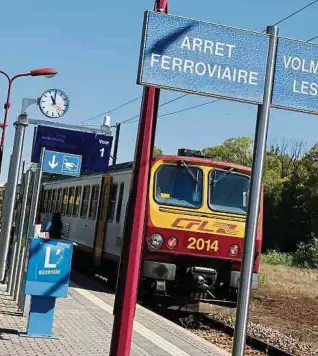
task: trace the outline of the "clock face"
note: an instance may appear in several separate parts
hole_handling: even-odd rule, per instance
[[[69,107],[69,100],[66,94],[62,90],[58,89],[49,89],[42,94],[40,98],[39,106],[42,113],[46,116],[50,118],[58,118],[64,115],[67,111]]]

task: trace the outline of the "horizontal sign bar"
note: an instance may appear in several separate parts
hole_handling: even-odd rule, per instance
[[[283,38],[279,38],[278,43],[275,78],[273,91],[272,106],[280,108],[284,108],[292,110],[318,114],[318,47],[316,44]]]
[[[192,93],[254,103],[262,103],[263,99],[264,85],[269,42],[268,35],[250,31],[160,13],[148,11],[145,15],[143,35],[137,84],[149,85]]]

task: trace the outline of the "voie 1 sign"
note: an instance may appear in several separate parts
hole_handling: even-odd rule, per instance
[[[43,147],[48,150],[61,152],[78,155],[82,156],[82,170],[98,172],[107,172],[108,168],[111,149],[113,137],[105,134],[99,134],[60,128],[45,126],[38,126],[35,131],[33,143],[33,148],[31,160],[33,162],[38,163],[40,159],[41,149]]]
[[[314,44],[285,38],[279,38],[278,43],[274,86],[273,91],[272,106],[311,113],[318,113],[318,46]]]
[[[226,98],[254,103],[262,103],[269,43],[269,35],[190,19],[151,11],[146,11],[145,16],[137,83],[144,85],[150,85],[193,93]]]

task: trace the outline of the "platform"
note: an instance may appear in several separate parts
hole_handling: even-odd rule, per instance
[[[109,355],[113,318],[112,314],[114,298],[113,294],[106,292],[100,288],[99,283],[77,276],[72,281],[68,298],[64,299],[58,299],[54,324],[54,333],[59,339],[21,338],[18,333],[26,330],[27,319],[17,312],[15,305],[5,291],[5,286],[0,284],[0,356],[50,356],[54,355],[65,356],[94,356]],[[137,306],[131,355],[136,356],[177,356],[228,355],[230,354],[152,312],[140,306]]]

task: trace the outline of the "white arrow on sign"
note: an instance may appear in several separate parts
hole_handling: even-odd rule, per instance
[[[54,154],[52,157],[52,160],[48,162],[48,163],[51,168],[52,169],[56,168],[58,166],[58,162],[56,162],[56,157]]]

